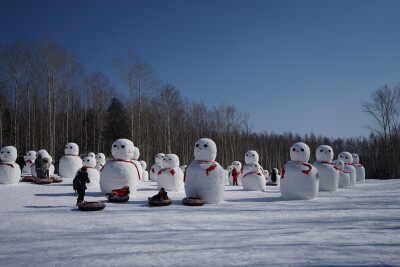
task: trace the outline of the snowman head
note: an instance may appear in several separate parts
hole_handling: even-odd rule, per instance
[[[331,162],[333,159],[334,155],[333,150],[330,146],[326,145],[320,145],[316,150],[316,157],[317,161]]]
[[[155,163],[161,165],[163,163],[163,159],[165,155],[164,153],[158,153],[155,157]]]
[[[6,162],[15,162],[15,161],[17,158],[17,150],[15,147],[11,146],[6,146],[2,148],[0,152],[1,161]]]
[[[36,156],[40,156],[39,155],[43,158],[48,158],[50,162],[52,162],[52,158],[48,152],[46,151],[48,150],[42,149],[40,150],[36,153]]]
[[[234,167],[232,165],[228,165],[230,166],[227,166],[226,170],[229,172],[233,170]]]
[[[177,155],[173,154],[166,154],[163,159],[163,164],[161,165],[165,168],[175,168],[179,166],[179,157]]]
[[[28,151],[26,157],[27,160],[35,160],[36,156],[36,151]]]
[[[257,163],[259,160],[259,156],[257,152],[253,150],[250,150],[246,152],[245,157],[245,162],[246,164],[253,163]]]
[[[142,169],[145,170],[147,168],[147,164],[146,161],[142,160],[140,162],[139,160],[141,167],[142,165]]]
[[[96,164],[97,163],[103,164],[107,161],[105,159],[105,155],[103,153],[99,153],[95,155]]]
[[[88,157],[92,157],[95,158],[95,153],[93,152],[89,152],[88,155]]]
[[[269,171],[266,169],[263,170],[264,174],[263,172],[264,176],[268,177],[269,175]]]
[[[358,154],[353,153],[352,155],[353,159],[353,163],[358,164],[359,164],[359,158]]]
[[[343,161],[346,164],[352,164],[353,160],[352,155],[348,152],[341,152],[340,154],[339,152],[338,159]]]
[[[343,170],[344,168],[344,162],[341,160],[334,160],[333,163],[339,168],[337,169]]]
[[[134,152],[133,159],[138,160],[138,159],[140,155],[139,148],[138,147],[134,147]]]
[[[67,143],[64,148],[64,151],[66,155],[79,155],[79,148],[77,144],[75,143]]]
[[[133,142],[127,139],[119,139],[113,142],[111,150],[114,159],[121,160],[130,160],[133,156],[134,150],[134,146]]]
[[[241,170],[242,166],[241,162],[239,161],[234,161],[230,164],[237,170]]]
[[[84,158],[83,158],[82,162],[83,166],[88,167],[95,167],[96,165],[96,159],[94,157],[90,157],[88,156]]]
[[[250,172],[257,172],[259,168],[259,167],[258,163],[249,163],[248,168]]]
[[[214,161],[216,157],[217,153],[217,149],[216,145],[213,140],[206,138],[200,138],[196,143],[194,148],[194,152],[195,160],[208,161]]]
[[[310,150],[307,144],[300,142],[299,142],[295,144],[290,148],[290,157],[292,161],[308,162],[310,157]]]

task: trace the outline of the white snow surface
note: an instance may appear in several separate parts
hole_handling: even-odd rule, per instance
[[[108,203],[104,211],[82,212],[75,207],[76,199],[72,190],[72,180],[68,179],[59,184],[43,185],[24,183],[17,185],[0,185],[0,232],[0,266],[321,266],[398,265],[400,252],[400,207],[399,202],[400,180],[368,180],[348,189],[340,189],[336,192],[319,192],[316,199],[305,201],[284,201],[280,196],[279,187],[267,187],[265,192],[243,191],[240,186],[227,186],[223,203],[196,207],[182,206],[181,199],[185,197],[185,192],[167,192],[173,201],[172,205],[165,207],[148,207],[146,198],[158,192],[155,182],[141,183],[135,197],[124,203]],[[97,190],[88,189],[84,200],[90,201],[107,199]]]

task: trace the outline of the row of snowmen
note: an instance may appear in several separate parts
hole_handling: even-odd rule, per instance
[[[223,193],[226,184],[231,184],[230,178],[236,169],[245,190],[260,191],[264,190],[268,171],[262,169],[258,162],[260,158],[255,150],[248,151],[245,156],[246,164],[242,167],[239,161],[234,161],[228,170],[224,170],[215,160],[217,152],[216,144],[210,139],[202,138],[197,141],[194,148],[194,154],[195,160],[188,165],[179,167],[179,157],[173,154],[157,154],[155,158],[156,163],[151,167],[150,179],[157,182],[159,188],[163,187],[167,190],[178,191],[185,189],[187,197],[204,198],[207,203],[219,203],[223,201]],[[318,191],[335,191],[340,187],[345,188],[365,179],[365,169],[359,162],[358,155],[345,152],[340,153],[338,160],[332,162],[334,154],[332,148],[326,145],[318,147],[316,152],[317,160],[313,165],[309,164],[310,150],[305,143],[296,143],[290,149],[290,161],[283,167],[280,188],[282,197],[292,199],[311,199],[316,197]],[[104,154],[100,153],[95,156],[93,152],[82,160],[80,158],[78,145],[69,142],[65,147],[65,154],[60,160],[60,167],[59,172],[62,177],[73,177],[82,166],[87,166],[92,186],[100,185],[101,191],[108,194],[112,189],[121,188],[128,185],[132,194],[136,192],[140,181],[149,178],[145,175],[146,163],[138,164],[139,151],[129,139],[118,139],[112,145],[111,151],[114,159],[106,162]],[[14,162],[16,158],[16,149],[12,147],[5,147],[1,150],[0,177],[0,182],[4,183],[7,172],[2,170],[3,166],[12,165],[19,168]],[[50,157],[46,151],[45,157]],[[31,156],[30,151],[27,156]],[[14,155],[10,157],[10,153]]]

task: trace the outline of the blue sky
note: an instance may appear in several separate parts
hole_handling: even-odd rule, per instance
[[[193,1],[170,1],[166,0],[152,1],[34,1],[2,0],[0,4],[0,44],[10,44],[18,37],[39,38],[46,35],[76,52],[87,72],[98,69],[106,73],[118,88],[121,84],[112,65],[112,58],[126,56],[129,50],[138,53],[153,66],[158,77],[175,85],[185,97],[203,102],[210,106],[222,103],[234,105],[242,112],[247,112],[257,131],[294,132],[303,134],[312,132],[330,137],[350,137],[370,134],[363,126],[374,123],[369,117],[361,111],[361,100],[369,100],[371,92],[387,83],[391,88],[400,82],[400,1]]]

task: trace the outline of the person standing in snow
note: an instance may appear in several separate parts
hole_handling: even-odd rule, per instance
[[[16,160],[16,163],[20,166],[21,172],[22,174],[22,170],[25,165],[25,161],[23,153],[20,153]]]
[[[85,194],[85,192],[86,188],[87,190],[86,183],[90,183],[90,181],[88,177],[87,168],[88,167],[83,166],[80,171],[79,170],[73,181],[73,189],[78,193],[77,204],[77,205],[82,202],[83,202]]]

